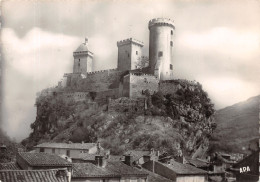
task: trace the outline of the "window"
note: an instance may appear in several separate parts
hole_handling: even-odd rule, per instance
[[[52,148],[52,153],[55,153],[55,148]]]
[[[70,157],[70,150],[67,150],[66,153],[66,155]]]
[[[163,52],[161,51],[158,52],[158,57],[162,57],[163,56]]]
[[[138,55],[138,51],[136,51],[136,55]]]
[[[170,46],[173,47],[173,41],[170,41]]]
[[[173,70],[173,66],[174,65],[170,64],[170,70]]]
[[[40,152],[44,152],[44,148],[40,148]]]
[[[173,30],[171,30],[171,35],[173,35]]]
[[[128,57],[130,57],[129,53],[128,52]]]

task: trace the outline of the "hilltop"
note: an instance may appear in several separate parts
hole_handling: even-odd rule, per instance
[[[254,147],[258,141],[259,135],[258,131],[259,129],[259,110],[260,96],[256,96],[250,98],[247,100],[222,109],[216,111],[215,117],[217,125],[217,127],[214,133],[212,144],[213,145],[220,150],[223,150],[233,152],[238,152],[247,153],[249,152],[248,147]],[[244,146],[245,150],[241,150]]]
[[[214,106],[209,99],[207,94],[199,83],[195,85],[188,82],[174,80],[180,83],[176,93],[164,95],[159,91],[151,95],[148,90],[144,92],[146,99],[147,107],[144,113],[115,111],[111,112],[108,109],[108,104],[101,102],[98,106],[94,106],[88,101],[66,101],[62,95],[57,94],[41,96],[36,100],[37,114],[36,121],[30,125],[33,131],[28,138],[21,142],[29,148],[43,142],[82,142],[95,142],[99,140],[104,148],[110,149],[112,154],[121,154],[125,151],[131,149],[138,149],[145,150],[153,148],[177,157],[181,153],[185,153],[189,155],[202,155],[206,150],[208,146],[208,140],[213,131],[216,126],[212,116],[214,112]],[[119,103],[130,100],[130,98],[123,97],[116,99]],[[94,97],[92,102],[95,102]]]

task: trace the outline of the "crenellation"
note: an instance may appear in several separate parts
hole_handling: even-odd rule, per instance
[[[143,42],[133,38],[128,38],[128,39],[117,41],[117,46],[121,46],[127,44],[133,43],[142,47],[144,46],[144,43]]]

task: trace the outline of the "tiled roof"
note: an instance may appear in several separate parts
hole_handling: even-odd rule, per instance
[[[44,143],[40,144],[34,147],[37,148],[56,148],[71,149],[90,149],[96,146],[96,143]]]
[[[135,161],[140,159],[141,157],[146,156],[150,156],[151,154],[151,152],[149,151],[133,150],[128,150],[130,151],[125,152],[125,155],[129,155],[129,154],[133,156],[133,160]]]
[[[198,159],[185,158],[189,164],[190,164],[196,167],[207,167],[210,165],[208,163]]]
[[[104,168],[100,167],[97,166],[91,163],[73,163],[73,173],[72,178],[76,178],[93,177],[119,177],[121,176],[117,173],[113,172],[109,170],[105,167]]]
[[[20,169],[19,166],[15,165],[17,164],[13,162],[8,162],[10,163],[0,163],[0,170],[19,170]]]
[[[148,173],[143,171],[141,171],[133,167],[127,165],[119,161],[107,161],[107,163],[105,167],[99,167],[91,163],[73,163],[73,178],[95,177],[113,177],[132,176],[144,176],[148,175]]]
[[[173,170],[175,173],[180,174],[207,174],[207,171],[200,169],[197,168],[193,166],[186,164],[179,163],[174,161],[171,161],[171,164],[166,164],[160,163],[162,164]]]
[[[106,168],[111,171],[119,174],[123,176],[142,176],[147,175],[149,174],[145,172],[137,169],[133,167],[127,165],[122,162],[118,161],[107,161],[107,165]]]
[[[149,174],[148,177],[148,181],[151,182],[173,182],[173,181],[162,176],[152,172],[143,168],[142,170]]]
[[[53,154],[45,153],[34,153],[22,152],[17,155],[19,156],[25,160],[30,166],[72,166],[72,164],[66,160],[57,155]]]
[[[50,170],[4,170],[0,171],[0,181],[3,182],[68,182],[66,176],[60,176],[56,175],[59,169],[54,169]]]

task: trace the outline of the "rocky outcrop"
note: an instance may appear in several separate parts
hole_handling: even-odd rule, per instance
[[[30,135],[23,143],[29,148],[39,143],[49,141],[62,142],[66,142],[70,141],[75,142],[95,142],[99,140],[104,148],[110,149],[111,153],[118,154],[130,149],[143,149],[145,150],[153,148],[171,156],[178,156],[181,152],[190,155],[200,155],[206,150],[201,150],[208,147],[208,140],[215,127],[215,123],[213,117],[214,111],[214,107],[207,95],[202,89],[201,84],[190,82],[184,82],[183,79],[176,90],[174,87],[175,92],[166,94],[159,92],[152,94],[147,91],[143,91],[147,106],[145,112],[139,113],[132,112],[128,113],[118,111],[109,112],[106,105],[101,105],[97,108],[89,107],[88,102],[81,101],[77,102],[64,102],[58,95],[48,95],[38,99],[36,103],[37,109],[37,116],[35,121],[31,126],[33,131]]]

